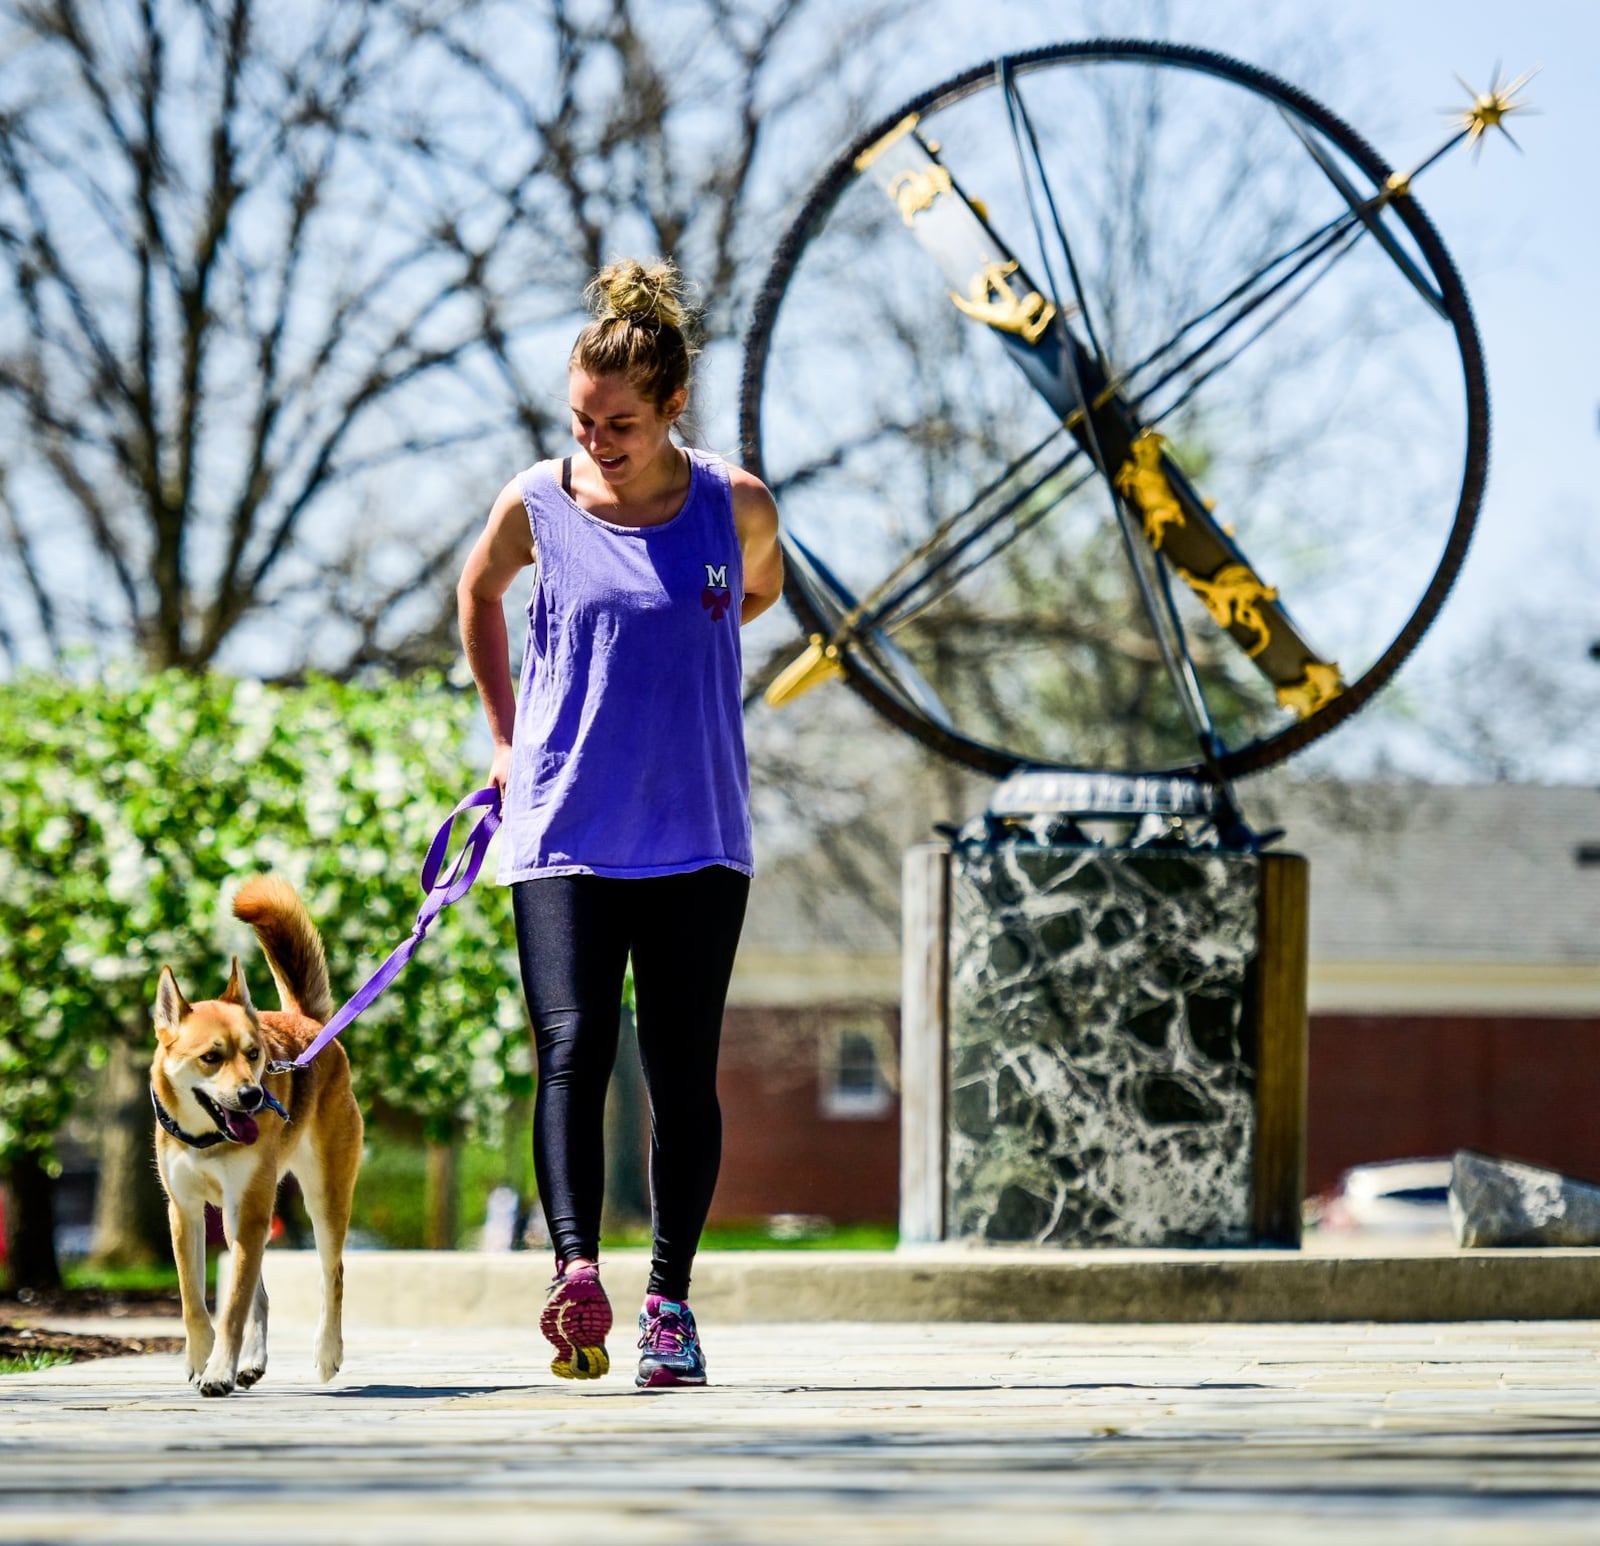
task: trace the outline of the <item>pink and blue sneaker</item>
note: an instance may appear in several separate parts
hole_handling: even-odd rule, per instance
[[[550,1370],[559,1377],[571,1379],[596,1379],[608,1373],[611,1364],[604,1344],[613,1322],[611,1306],[599,1279],[598,1267],[586,1266],[563,1270],[558,1266],[558,1275],[551,1285],[540,1321],[540,1331],[557,1351]]]
[[[639,1317],[641,1355],[635,1384],[642,1388],[662,1388],[674,1386],[705,1386],[706,1366],[693,1314],[687,1303],[651,1294],[647,1296]]]

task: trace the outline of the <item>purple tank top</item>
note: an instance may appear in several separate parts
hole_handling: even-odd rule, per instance
[[[690,450],[690,488],[678,515],[653,527],[633,528],[608,523],[578,506],[543,463],[518,478],[537,553],[502,830],[500,883],[567,873],[640,878],[720,865],[754,874],[741,687],[740,619],[744,577],[726,468],[719,458]]]

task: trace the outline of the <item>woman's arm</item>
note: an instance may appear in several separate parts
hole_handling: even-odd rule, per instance
[[[740,622],[746,624],[772,606],[781,596],[783,585],[783,562],[778,538],[779,526],[777,509],[771,494],[760,480],[738,468],[729,467],[734,519],[743,557],[744,593]]]
[[[530,525],[515,479],[499,492],[486,526],[468,556],[457,589],[459,628],[467,660],[483,704],[495,749],[489,779],[503,794],[510,767],[515,705],[508,641],[501,601],[520,570],[536,560]]]

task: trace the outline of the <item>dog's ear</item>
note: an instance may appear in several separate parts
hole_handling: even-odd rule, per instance
[[[170,966],[163,966],[158,983],[155,1007],[155,1024],[159,1040],[164,1044],[169,1043],[176,1035],[181,1022],[190,1012],[190,1006],[182,995]]]
[[[253,1017],[255,1012],[239,959],[235,955],[232,959],[232,967],[229,981],[221,997],[222,1002],[238,1005]]]

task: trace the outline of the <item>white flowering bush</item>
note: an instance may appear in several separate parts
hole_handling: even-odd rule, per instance
[[[325,940],[336,1001],[343,1002],[410,931],[422,896],[417,876],[427,843],[446,814],[482,777],[464,750],[477,701],[435,677],[357,686],[319,680],[293,689],[172,672],[82,683],[30,676],[0,685],[0,1168],[18,1151],[45,1153],[105,1048],[119,1036],[154,1045],[150,1009],[160,965],[170,963],[190,1000],[215,996],[225,985],[230,954],[239,954],[258,1005],[274,1006],[274,987],[250,931],[231,917],[232,896],[247,876],[272,870],[296,885]],[[435,1142],[483,1127],[532,1087],[532,1068],[507,892],[492,885],[492,854],[487,879],[438,919],[416,957],[384,996],[344,1033],[360,1097],[416,1119]]]

